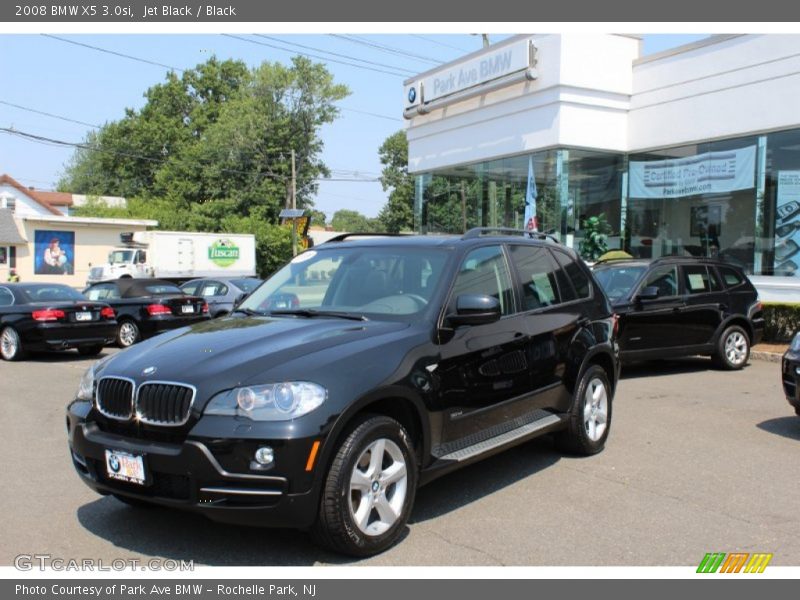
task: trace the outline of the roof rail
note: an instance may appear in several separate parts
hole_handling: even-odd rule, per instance
[[[546,233],[521,229],[498,227],[478,227],[468,230],[462,237],[462,239],[473,239],[489,233],[499,233],[505,235],[511,235],[511,234],[524,236],[533,239],[548,240],[560,245],[560,241],[554,236]]]
[[[401,233],[375,232],[352,232],[341,234],[327,240],[323,243],[338,242],[344,241],[351,237],[400,237],[412,235],[413,234]]]

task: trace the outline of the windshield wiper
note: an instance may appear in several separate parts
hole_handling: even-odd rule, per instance
[[[368,320],[365,316],[361,315],[344,312],[306,309],[297,309],[293,310],[273,310],[269,312],[269,315],[279,315],[296,316],[308,318],[323,317],[332,317],[358,321],[364,321]]]
[[[264,312],[255,310],[250,308],[235,308],[231,313],[241,313],[249,316],[253,316],[257,315],[260,316],[264,316],[265,314]]]

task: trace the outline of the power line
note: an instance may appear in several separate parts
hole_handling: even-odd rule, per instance
[[[260,34],[252,34],[256,37],[262,38],[289,45],[309,50],[320,52],[347,59],[365,63],[370,65],[392,69],[399,71],[404,71],[409,74],[414,74],[414,71],[393,65],[382,63],[380,63],[344,54],[334,52],[297,43],[287,41],[282,39]]]
[[[53,146],[78,148],[103,153],[110,154],[152,162],[163,163],[169,159],[142,155],[124,151],[99,148],[90,144],[65,141],[18,130],[12,128],[0,127],[0,132],[15,136],[38,143]],[[360,182],[365,182],[369,183],[379,181],[378,178],[317,177],[313,181]],[[258,173],[260,178],[269,178],[284,182],[288,180],[289,176],[269,171]],[[252,176],[253,172],[225,168],[220,171],[227,173],[247,175]],[[211,161],[205,161],[197,160],[198,163],[215,164]]]
[[[131,55],[118,52],[49,34],[40,34],[46,37],[85,48],[105,53],[159,67],[174,71],[185,72],[185,69],[180,68],[152,61]],[[367,111],[344,107],[339,107],[343,110],[375,117],[383,119],[401,122],[401,119]],[[253,43],[260,43],[256,41],[229,35],[226,37],[234,37],[241,40]],[[98,126],[77,121],[75,122],[97,128]],[[296,53],[295,51],[288,49],[278,48],[291,53]],[[332,62],[340,62],[322,57],[318,57],[322,60],[329,60]],[[399,73],[388,73],[396,76],[405,77]],[[38,112],[33,109],[25,108],[21,109],[33,112]],[[354,67],[367,68],[359,65],[349,65]],[[67,118],[57,117],[63,120],[72,120]],[[47,116],[53,116],[48,113]]]
[[[142,58],[107,49],[76,41],[49,34],[39,34],[45,37],[57,40],[66,43],[124,58],[131,60],[180,72],[184,72],[186,70],[180,68]]]
[[[386,70],[344,61],[325,57],[305,52],[301,52],[271,44],[231,34],[220,34],[223,36],[254,44],[263,46],[291,53],[298,54],[311,58],[341,64],[348,66],[399,77],[407,76],[399,72]]]
[[[471,50],[467,50],[432,38],[417,34],[410,34],[414,37],[440,46],[449,48],[460,52],[467,53],[472,52]]]
[[[419,61],[430,63],[437,65],[444,64],[441,60],[412,53],[399,48],[394,47],[382,44],[356,36],[352,36],[340,34],[327,34],[333,37],[339,38],[354,43],[363,45],[377,49],[380,51],[387,52],[391,54],[397,54],[412,58]]]
[[[17,109],[53,118],[68,122],[87,126],[96,129],[102,128],[98,125],[97,125],[51,113],[12,103],[4,100],[0,100],[0,104],[6,105]]]

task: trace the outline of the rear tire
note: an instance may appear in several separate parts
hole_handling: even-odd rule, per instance
[[[712,360],[717,367],[726,370],[737,370],[742,368],[748,363],[750,352],[750,340],[746,331],[740,325],[731,325],[723,331],[718,340],[716,351],[712,357]]]
[[[81,356],[95,356],[99,354],[103,351],[104,345],[93,345],[91,346],[81,346],[77,348],[78,352]]]
[[[23,359],[27,353],[24,348],[22,340],[16,330],[10,326],[6,326],[0,333],[0,356],[7,361],[17,361]]]
[[[124,319],[119,322],[116,340],[117,345],[121,348],[127,348],[137,343],[140,339],[140,332],[138,327],[134,321],[129,319]]]
[[[365,557],[377,554],[389,548],[401,538],[412,509],[418,478],[415,454],[410,437],[400,423],[386,416],[366,415],[362,421],[358,422],[339,447],[326,475],[317,520],[310,532],[316,542],[337,552],[358,557]]]
[[[567,429],[556,436],[557,445],[563,450],[575,454],[587,456],[602,452],[609,433],[611,421],[613,392],[604,369],[598,365],[590,365],[583,374],[577,387],[569,417]]]

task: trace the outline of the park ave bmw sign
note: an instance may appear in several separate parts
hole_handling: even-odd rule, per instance
[[[427,103],[526,69],[530,66],[530,39],[525,39],[505,44],[501,44],[495,49],[487,49],[471,58],[430,73],[415,80],[408,81],[405,89],[406,97],[406,108],[423,103]]]

